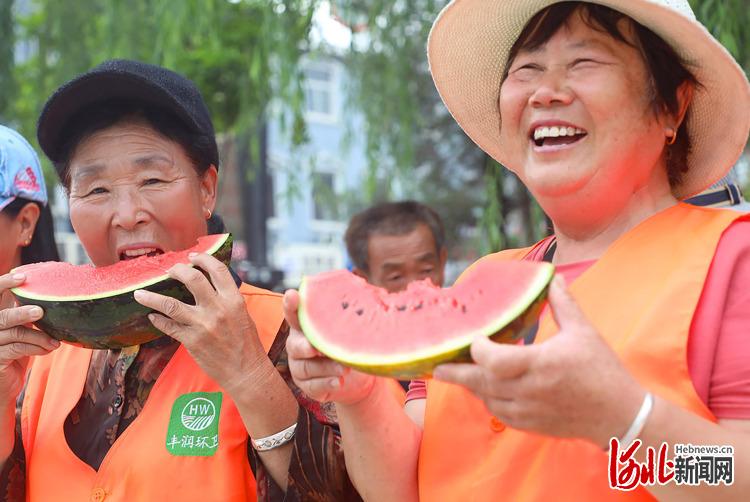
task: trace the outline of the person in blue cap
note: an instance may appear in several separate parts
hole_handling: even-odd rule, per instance
[[[39,160],[36,153],[29,143],[17,132],[0,124],[0,237],[0,275],[20,265],[43,261],[55,261],[59,259],[55,243],[51,213],[48,204],[48,198]]]

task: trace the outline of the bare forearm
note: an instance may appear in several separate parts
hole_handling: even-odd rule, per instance
[[[355,405],[336,404],[348,473],[358,491],[364,500],[414,501],[418,500],[417,480],[417,462],[422,432],[403,411],[403,404],[398,401],[389,388],[386,380],[378,379],[370,396]]]
[[[259,361],[247,383],[237,390],[230,392],[251,438],[259,438],[272,435],[285,429],[296,422],[299,411],[297,402],[288,386],[268,358],[264,358]],[[258,456],[273,479],[282,489],[286,490],[290,459],[293,447],[291,442],[283,446],[266,452],[260,452]]]
[[[650,487],[651,493],[662,501],[704,500],[745,501],[750,489],[750,433],[730,429],[722,425],[710,422],[680,408],[665,400],[657,399],[652,413],[640,437],[644,443],[639,453],[640,461],[644,461],[646,446],[653,446],[657,452],[662,442],[667,442],[671,458],[674,444],[715,445],[728,445],[734,447],[734,483],[729,486],[723,484],[715,485],[701,484],[697,486],[679,485],[672,482],[662,486]]]

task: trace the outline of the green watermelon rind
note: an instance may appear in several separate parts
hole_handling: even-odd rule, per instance
[[[12,290],[20,305],[38,305],[44,310],[44,317],[33,324],[38,328],[53,338],[81,347],[95,349],[119,349],[130,346],[143,344],[162,336],[162,332],[156,329],[147,317],[153,310],[138,303],[132,293],[137,289],[143,289],[175,298],[185,303],[193,304],[195,299],[184,284],[164,274],[159,276],[159,280],[149,280],[147,286],[145,283],[111,292],[107,296],[95,295],[81,299],[77,297],[65,297],[62,301],[56,297],[35,298]],[[205,251],[229,266],[232,250],[232,238],[230,233],[218,241]]]
[[[426,347],[417,351],[387,355],[373,355],[365,352],[353,353],[327,342],[319,333],[305,308],[307,291],[307,278],[303,279],[299,290],[300,298],[298,317],[304,334],[315,348],[334,360],[367,373],[403,379],[429,377],[435,366],[441,363],[471,361],[470,348],[472,341],[479,336],[485,336],[497,342],[512,343],[524,337],[537,320],[546,299],[549,286],[554,275],[554,265],[542,263],[536,276],[524,290],[524,294],[520,296],[513,307],[505,310],[503,314],[486,325],[461,336],[447,340],[441,344]]]
[[[19,296],[29,300],[35,300],[51,302],[71,302],[109,298],[120,294],[129,293],[139,289],[146,289],[161,281],[168,280],[169,276],[165,273],[145,281],[116,290],[107,291],[102,293],[89,295],[67,296],[41,295],[24,289],[23,285],[16,288],[12,288],[11,292],[18,297]],[[224,239],[218,239],[209,248],[204,251],[205,254],[214,255],[219,252],[224,245],[229,241],[231,247],[231,234],[224,234]],[[189,263],[185,264],[189,266],[193,265]]]

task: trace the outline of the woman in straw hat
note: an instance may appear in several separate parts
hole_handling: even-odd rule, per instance
[[[750,295],[736,285],[750,281],[750,221],[740,212],[692,207],[680,202],[720,179],[737,159],[747,141],[750,124],[750,87],[740,67],[695,19],[687,0],[599,0],[592,2],[453,0],[434,23],[428,49],[432,75],[444,102],[463,129],[480,147],[518,175],[554,222],[554,235],[527,249],[505,251],[484,260],[551,260],[559,270],[550,292],[550,308],[541,317],[535,339],[525,346],[501,345],[480,338],[471,346],[475,364],[448,364],[436,369],[434,380],[412,392],[404,413],[391,403],[383,380],[344,369],[316,353],[297,330],[287,341],[292,373],[300,386],[312,396],[336,401],[350,476],[366,500],[618,500],[707,498],[742,499],[750,488],[750,370],[747,334],[750,330]],[[677,443],[733,446],[735,479],[727,462],[717,459],[709,470],[672,457]],[[297,328],[295,292],[286,297],[287,319]],[[718,486],[693,486],[698,472],[716,479]],[[649,462],[647,448],[658,452]]]

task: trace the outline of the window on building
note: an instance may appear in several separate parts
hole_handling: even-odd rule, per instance
[[[312,189],[313,203],[314,219],[321,220],[337,221],[339,217],[338,202],[335,189],[335,180],[334,173],[330,172],[314,172],[312,176]]]
[[[330,122],[336,120],[336,113],[334,100],[335,92],[335,87],[334,70],[332,66],[327,64],[315,64],[308,66],[305,70],[305,108],[308,116],[311,120],[326,121]]]

